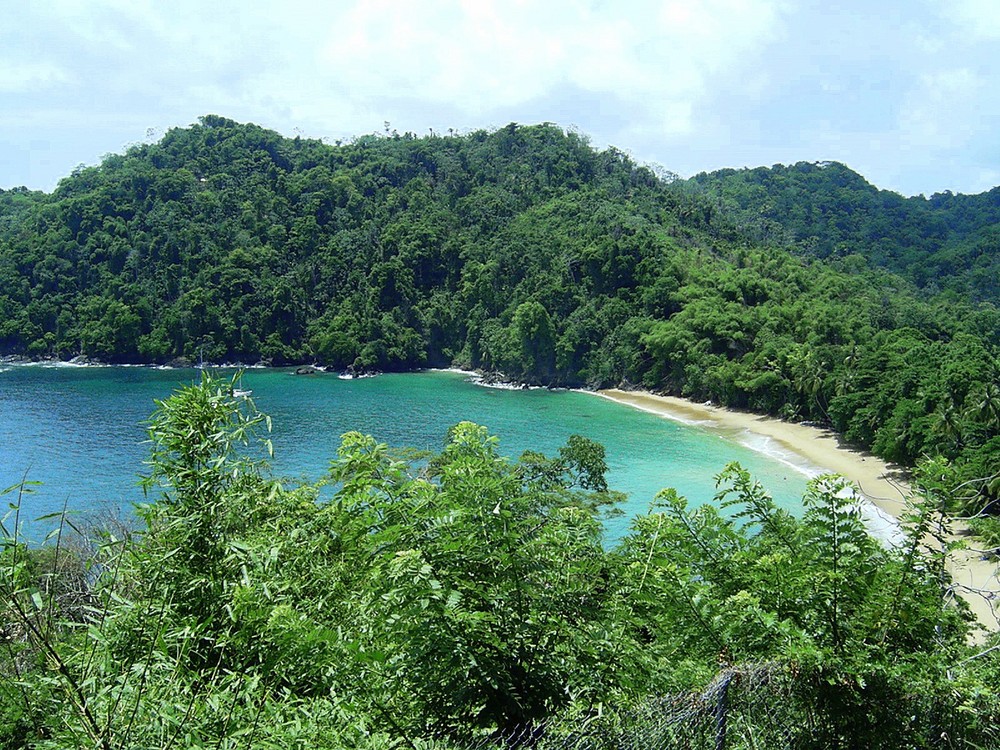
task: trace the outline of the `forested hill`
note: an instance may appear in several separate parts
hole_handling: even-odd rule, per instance
[[[905,198],[897,193],[876,188],[846,166],[836,162],[799,163],[789,166],[779,165],[740,170],[728,169],[696,175],[687,184],[720,205],[742,230],[759,240],[794,245],[818,257],[861,255],[871,263],[903,275],[931,291],[947,289],[982,300],[1000,301],[1000,187],[978,195],[943,193]]]
[[[72,173],[50,196],[18,190],[0,193],[0,353],[65,357],[82,354],[111,361],[164,362],[180,356],[217,361],[321,362],[338,368],[395,369],[451,364],[495,370],[528,382],[596,385],[630,383],[739,407],[831,424],[851,441],[900,462],[941,454],[958,466],[955,484],[963,484],[968,502],[978,506],[1000,494],[993,472],[1000,461],[1000,398],[997,369],[1000,319],[996,306],[954,293],[934,295],[871,265],[893,259],[906,274],[923,283],[903,252],[860,239],[871,221],[885,221],[877,240],[917,248],[951,201],[955,217],[964,206],[994,207],[996,195],[907,200],[877,191],[841,166],[784,168],[758,173],[762,183],[789,174],[781,200],[799,191],[796,203],[780,203],[746,172],[700,179],[705,187],[661,180],[614,149],[597,152],[583,138],[550,125],[508,127],[458,136],[370,135],[339,145],[282,136],[255,126],[207,115],[199,123]],[[775,202],[765,215],[800,215],[823,259],[813,258],[741,217],[760,208],[719,192]],[[985,297],[989,286],[971,261],[935,282],[941,287],[972,285]],[[979,243],[990,232],[971,218],[944,239],[949,243]],[[827,197],[839,179],[845,198],[837,204]],[[850,238],[849,255],[837,249]]]
[[[577,309],[594,326],[617,328],[634,314],[635,288],[649,285],[708,215],[703,204],[672,192],[617,151],[596,152],[581,138],[551,126],[511,127],[459,137],[366,136],[342,146],[285,137],[210,115],[191,128],[172,130],[157,144],[136,147],[95,167],[77,170],[49,197],[12,190],[1,195],[0,346],[5,352],[49,356],[89,355],[111,360],[164,361],[177,356],[253,361],[262,357],[280,363],[317,359],[335,366],[398,368],[463,361],[508,368],[511,375],[611,382],[623,372],[620,361],[605,372],[581,372],[589,338],[578,326],[562,326]],[[521,352],[505,334],[537,332],[535,351]],[[611,299],[630,303],[601,311]],[[556,367],[555,343],[563,353]]]

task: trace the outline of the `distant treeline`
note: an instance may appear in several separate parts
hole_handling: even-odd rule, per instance
[[[0,192],[0,352],[62,358],[82,354],[113,362],[163,362],[181,356],[218,361],[321,362],[338,368],[401,369],[450,364],[496,371],[527,382],[573,385],[633,384],[736,407],[830,424],[854,444],[910,465],[928,457],[954,508],[979,510],[1000,497],[1000,406],[996,236],[999,193],[907,199],[876,189],[841,164],[819,164],[701,175],[691,181],[664,181],[617,150],[595,151],[583,137],[550,125],[517,126],[456,136],[367,135],[337,146],[280,134],[208,115],[200,123],[73,173],[50,195],[18,190]]]
[[[871,264],[881,266],[906,277],[928,291],[952,290],[962,296],[997,303],[1000,293],[1000,187],[978,195],[944,193],[906,198],[890,191],[879,190],[844,165],[836,162],[800,163],[790,166],[738,170],[728,169],[696,176],[689,182],[714,198],[738,226],[760,242],[793,244],[808,253],[822,258],[861,255]]]

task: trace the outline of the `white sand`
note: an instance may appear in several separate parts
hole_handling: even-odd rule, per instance
[[[733,411],[674,397],[656,395],[645,392],[611,389],[598,392],[601,396],[669,418],[722,431],[732,437],[747,433],[767,438],[814,466],[843,476],[852,481],[877,511],[865,514],[869,518],[898,518],[905,509],[905,499],[910,491],[904,471],[870,454],[845,447],[831,431],[743,412]],[[976,539],[968,540],[968,528],[957,522],[952,522],[953,538],[966,539],[969,548],[951,552],[948,567],[959,595],[963,597],[984,627],[989,630],[1000,630],[1000,583],[995,562],[984,561],[975,549]]]

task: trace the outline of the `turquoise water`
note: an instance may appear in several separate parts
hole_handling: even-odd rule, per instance
[[[436,450],[442,446],[448,428],[463,419],[483,424],[500,439],[501,452],[514,458],[527,448],[552,455],[575,432],[605,445],[611,486],[628,494],[623,516],[605,522],[609,541],[626,533],[630,516],[644,512],[658,490],[673,486],[693,504],[710,502],[716,491],[713,477],[731,460],[738,460],[764,484],[782,507],[797,510],[807,477],[778,461],[706,429],[681,424],[591,395],[566,391],[492,389],[470,383],[463,374],[450,372],[397,374],[347,381],[330,374],[295,376],[286,370],[249,370],[243,375],[242,387],[252,389],[255,405],[273,418],[274,473],[312,481],[322,476],[336,452],[340,435],[349,430],[363,431],[390,445]],[[175,388],[200,378],[199,371],[139,368],[0,365],[0,490],[24,479],[42,482],[23,503],[23,514],[32,519],[67,507],[75,513],[124,513],[143,497],[137,483],[147,451],[144,422],[154,407],[153,400],[166,398]]]

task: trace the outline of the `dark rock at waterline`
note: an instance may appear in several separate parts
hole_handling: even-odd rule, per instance
[[[319,369],[314,366],[310,365],[302,365],[304,366],[297,367],[293,374],[298,375],[313,375],[319,372]]]
[[[481,385],[498,388],[514,390],[519,389],[528,389],[531,384],[525,381],[520,381],[509,378],[502,373],[496,372],[485,372],[479,376],[478,381]]]
[[[189,368],[193,366],[192,361],[186,357],[182,356],[169,360],[166,364],[167,367],[178,368]]]

